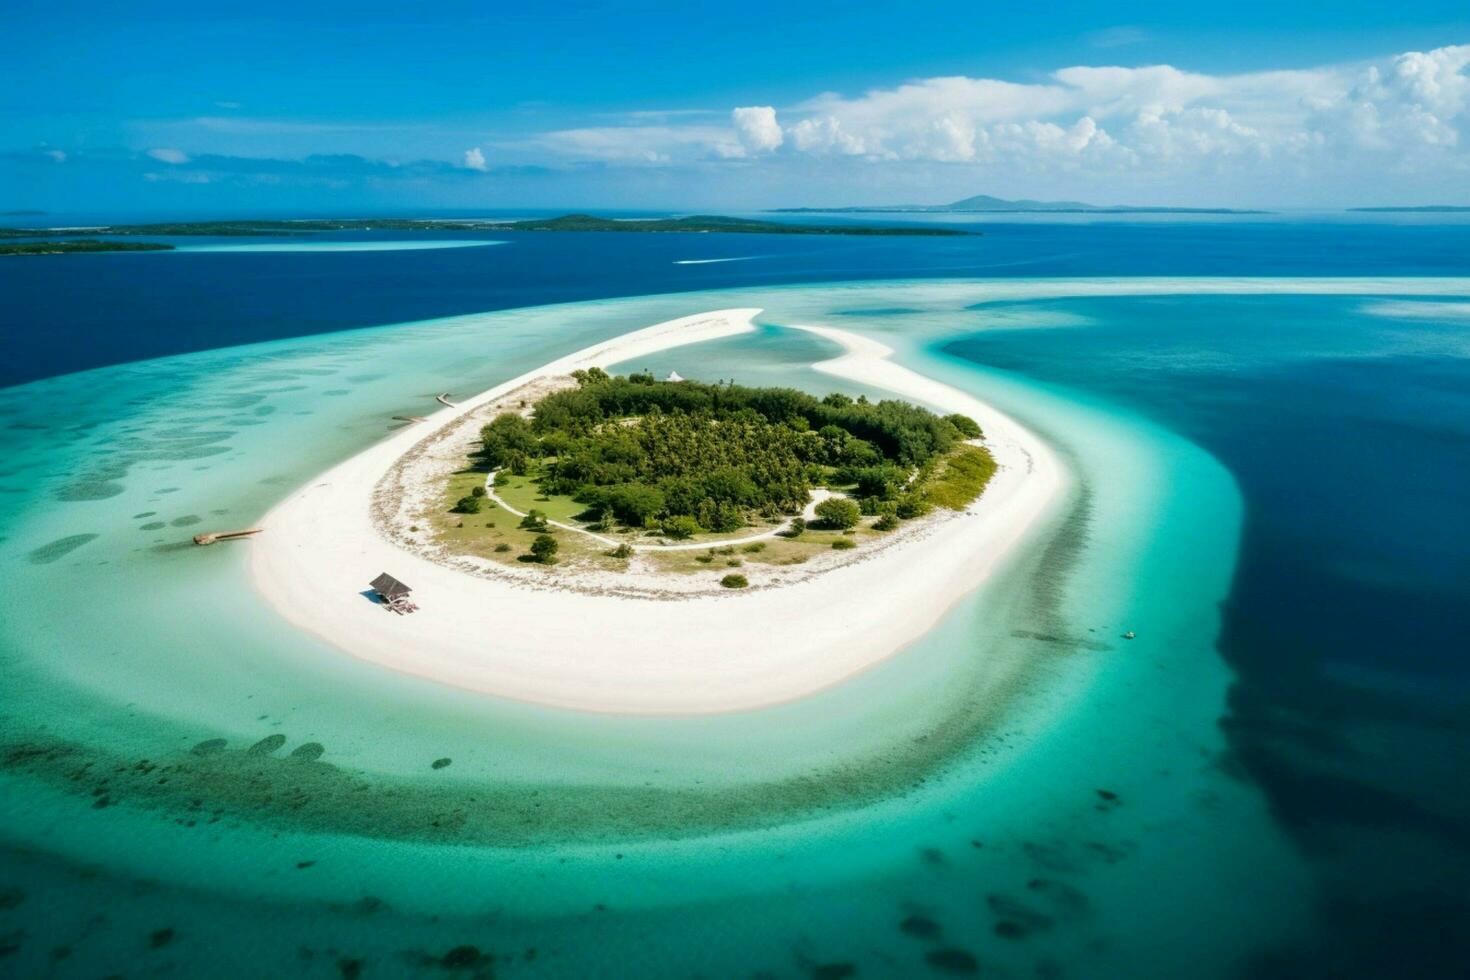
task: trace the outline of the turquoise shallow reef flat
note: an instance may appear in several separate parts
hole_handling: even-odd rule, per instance
[[[1221,364],[1217,347],[1187,340],[1192,323],[1211,322],[1213,343],[1246,320],[1258,329],[1230,354],[1264,376],[1287,358],[1265,329],[1296,309],[1292,363],[1355,360],[1453,345],[1443,323],[1470,279],[1082,279],[1076,280],[881,282],[734,289],[504,311],[238,347],[92,370],[1,390],[0,649],[6,681],[0,701],[0,925],[13,975],[470,976],[1005,976],[1228,976],[1257,970],[1319,928],[1319,880],[1221,723],[1238,677],[1218,652],[1223,606],[1236,586],[1246,514],[1239,477],[1201,442],[1211,431],[1097,379],[1120,365],[1088,338],[1120,335],[1112,356],[1185,386]],[[918,642],[866,673],[794,704],[719,716],[639,718],[565,712],[506,702],[370,667],[285,624],[252,589],[241,544],[195,549],[192,533],[251,525],[286,493],[382,436],[394,415],[419,415],[439,392],[473,393],[603,338],[694,312],[760,306],[757,333],[639,359],[622,367],[826,391],[842,385],[810,368],[836,350],[794,325],[834,325],[883,340],[901,363],[993,403],[1038,431],[1064,456],[1071,478],[1063,508],[989,581]]]

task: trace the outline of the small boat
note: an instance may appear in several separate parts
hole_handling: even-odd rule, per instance
[[[193,540],[196,545],[206,546],[211,545],[219,541],[232,540],[246,538],[261,533],[261,528],[202,533],[193,536]]]
[[[1129,630],[1123,634],[1123,638],[1127,640],[1135,639],[1137,635],[1135,631]]]

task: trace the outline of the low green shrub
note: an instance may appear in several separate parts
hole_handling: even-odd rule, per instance
[[[661,522],[661,530],[667,536],[676,540],[685,540],[696,534],[701,530],[700,526],[694,518],[686,515],[678,515],[666,519]]]
[[[934,475],[924,483],[922,493],[925,503],[953,510],[962,510],[980,496],[998,467],[989,451],[984,446],[965,446],[944,458]]]
[[[534,559],[543,564],[553,564],[556,560],[555,556],[559,550],[559,544],[555,538],[548,534],[543,533],[536,536],[531,545],[530,552]]]
[[[485,502],[484,497],[472,494],[460,498],[450,512],[464,514],[477,514],[483,510]]]
[[[982,430],[979,424],[969,417],[961,414],[944,415],[944,419],[956,428],[965,439],[981,438]]]
[[[836,529],[847,529],[856,525],[861,515],[861,509],[855,501],[841,497],[830,497],[816,504],[815,513],[825,527]]]

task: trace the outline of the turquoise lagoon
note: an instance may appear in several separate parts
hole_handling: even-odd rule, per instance
[[[0,390],[6,452],[0,466],[0,650],[5,672],[0,883],[15,975],[94,976],[104,972],[282,976],[941,976],[977,967],[992,976],[1231,976],[1312,926],[1316,884],[1255,785],[1233,761],[1218,724],[1233,676],[1215,649],[1241,536],[1242,500],[1232,475],[1203,449],[1123,403],[958,356],[947,344],[990,331],[1044,331],[1058,346],[1089,329],[1089,312],[1053,302],[1099,286],[1040,282],[1007,294],[984,282],[882,282],[725,290],[504,311],[218,350],[89,371]],[[633,718],[562,712],[470,694],[360,663],[282,623],[250,587],[242,545],[194,549],[193,532],[250,525],[291,489],[383,435],[393,415],[420,413],[440,390],[469,394],[600,339],[673,317],[734,305],[763,307],[758,333],[647,357],[624,367],[826,390],[840,385],[809,368],[835,350],[788,325],[825,322],[881,338],[903,363],[989,400],[1032,426],[1062,452],[1074,477],[1064,505],[988,586],[959,603],[933,632],[873,670],[794,705],[704,718]],[[1399,295],[1465,291],[1464,280],[1404,289],[1382,284],[1294,286],[1288,279],[1271,288]],[[1131,280],[1103,288],[1114,294],[1211,292],[1210,281]],[[770,623],[770,643],[801,624]]]

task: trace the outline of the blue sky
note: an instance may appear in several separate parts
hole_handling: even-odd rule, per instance
[[[398,3],[108,4],[9,0],[0,37],[8,84],[0,92],[0,209],[351,210],[366,207],[757,207],[815,203],[937,202],[977,193],[1135,203],[1309,206],[1354,203],[1470,202],[1470,7],[1463,3],[1287,5],[1243,2],[1219,6],[1106,3],[995,5],[964,3],[520,4]]]

